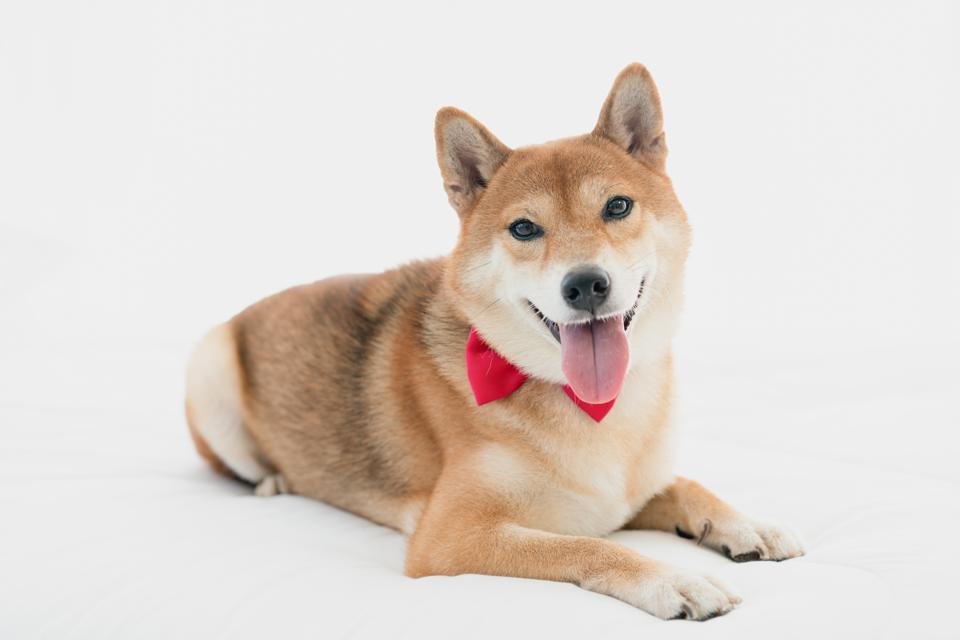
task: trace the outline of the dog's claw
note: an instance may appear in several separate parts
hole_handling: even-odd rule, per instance
[[[732,555],[731,550],[728,545],[723,545],[721,548],[724,555],[729,559],[735,562],[741,562],[756,561],[761,559],[761,551],[758,549],[748,552],[736,555]]]
[[[683,620],[688,619],[692,617],[692,611],[688,605],[684,604],[681,607],[681,611],[677,613],[678,614],[671,619],[679,619]]]

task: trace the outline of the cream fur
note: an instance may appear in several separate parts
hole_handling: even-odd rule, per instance
[[[261,461],[256,444],[243,427],[242,394],[239,369],[235,353],[235,347],[228,325],[219,325],[211,330],[196,347],[187,368],[186,391],[187,401],[193,415],[195,428],[217,456],[237,475],[252,483],[258,483],[271,473]]]

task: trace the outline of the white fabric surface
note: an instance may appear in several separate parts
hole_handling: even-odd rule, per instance
[[[806,557],[781,563],[736,564],[674,536],[652,532],[619,532],[612,538],[653,557],[721,577],[739,589],[745,601],[733,614],[704,623],[662,622],[617,601],[564,584],[481,576],[411,580],[402,575],[404,537],[328,506],[297,497],[256,498],[246,488],[215,475],[192,452],[180,412],[181,376],[186,344],[128,350],[95,344],[39,350],[5,346],[0,411],[4,446],[0,447],[0,638],[108,638],[226,637],[231,638],[623,637],[655,630],[656,637],[842,637],[848,638],[958,637],[951,619],[957,588],[958,553],[954,535],[960,523],[956,445],[938,435],[957,426],[956,371],[936,366],[940,358],[911,362],[900,353],[896,376],[880,365],[894,355],[878,354],[833,362],[727,366],[684,361],[681,371],[686,408],[679,470],[704,482],[746,512],[780,519],[798,528],[810,547]]]

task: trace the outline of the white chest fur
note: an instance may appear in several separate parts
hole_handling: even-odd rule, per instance
[[[668,485],[672,478],[672,442],[668,399],[654,390],[665,389],[647,376],[631,375],[615,407],[601,423],[584,428],[583,424],[571,425],[569,432],[536,439],[534,455],[504,443],[491,443],[481,449],[477,458],[477,468],[485,484],[501,492],[516,507],[518,524],[547,531],[575,535],[604,535],[620,527],[654,495]]]

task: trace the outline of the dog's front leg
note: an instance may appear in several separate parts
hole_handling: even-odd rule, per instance
[[[605,539],[555,534],[518,525],[506,509],[494,497],[474,495],[459,495],[455,499],[433,498],[410,541],[406,563],[406,574],[412,577],[473,573],[570,582],[592,591],[612,596],[664,619],[683,618],[702,620],[726,613],[740,602],[740,598],[716,579],[682,571],[646,558],[622,546]]]
[[[696,482],[685,478],[678,478],[667,489],[650,500],[625,527],[632,529],[656,529],[675,533],[721,552],[732,560],[739,562],[755,560],[783,560],[804,554],[803,546],[796,534],[783,526],[750,518],[742,514]]]

